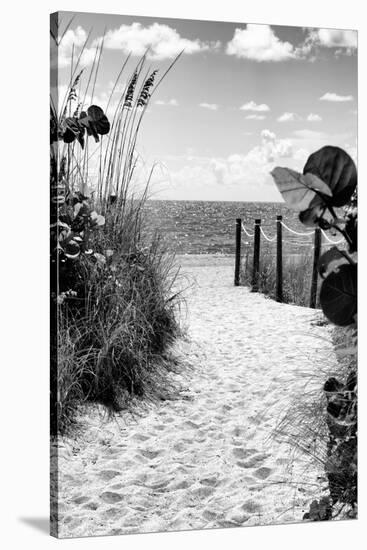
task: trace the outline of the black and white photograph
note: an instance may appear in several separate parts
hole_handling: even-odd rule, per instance
[[[62,538],[107,536],[355,520],[358,516],[357,479],[357,185],[358,31],[352,28],[293,26],[247,21],[218,21],[63,11],[50,14],[50,382],[51,536]]]

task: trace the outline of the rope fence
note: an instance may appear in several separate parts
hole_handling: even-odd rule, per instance
[[[313,237],[313,260],[310,299],[310,307],[315,309],[317,295],[318,273],[317,266],[321,251],[322,246],[336,245],[345,242],[343,238],[336,240],[332,239],[323,229],[317,228],[311,231],[303,232],[298,231],[290,227],[282,220],[282,216],[277,216],[276,223],[276,231],[275,235],[270,235],[265,232],[261,225],[261,219],[256,219],[254,223],[254,232],[248,230],[243,222],[241,218],[236,219],[236,242],[235,265],[235,273],[234,282],[235,286],[239,286],[240,282],[241,252],[241,238],[242,232],[248,237],[253,239],[253,265],[251,287],[253,292],[257,292],[259,288],[260,264],[260,241],[262,236],[266,242],[276,244],[276,301],[283,302],[283,244],[300,247],[305,246],[310,247]],[[283,230],[291,235],[293,240],[283,241]],[[305,238],[309,239],[305,242]],[[246,241],[246,245],[250,244]]]
[[[289,227],[282,221],[281,222],[282,227],[295,236],[304,237],[308,236],[309,237],[314,236],[314,231],[304,232],[299,232]],[[326,230],[321,229],[321,233],[327,242],[334,245],[344,242],[344,239],[342,238],[336,241],[330,238],[325,231]],[[260,225],[260,231],[266,241],[270,242],[274,242],[276,240],[277,236],[270,237],[266,234]],[[242,229],[248,237],[253,238],[254,234],[248,231],[242,221]],[[292,241],[292,244],[306,245],[307,247],[310,243],[303,243],[300,241]]]
[[[254,237],[254,234],[249,233],[246,229],[243,223],[242,224],[242,229],[247,236],[251,238]]]
[[[276,238],[276,234],[275,236],[271,238],[267,236],[263,230],[263,229],[260,225],[260,231],[263,236],[264,237],[266,241],[270,242],[274,242]]]

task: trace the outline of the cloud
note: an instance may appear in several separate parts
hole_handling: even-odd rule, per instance
[[[58,68],[64,68],[70,65],[72,58],[75,64],[80,54],[81,54],[79,64],[81,68],[91,64],[95,58],[98,41],[90,47],[84,47],[83,52],[82,51],[83,46],[87,43],[88,34],[80,25],[75,30],[69,29],[64,35],[58,48],[58,59],[54,61],[58,63]]]
[[[205,103],[200,103],[199,106],[206,109],[214,111],[218,110],[218,106],[217,104],[207,103],[203,102]]]
[[[339,95],[333,92],[328,92],[319,98],[321,101],[338,102],[346,102],[351,101],[354,99],[352,95]]]
[[[285,112],[277,118],[277,121],[280,122],[288,122],[297,121],[301,119],[301,117],[295,113],[289,112]]]
[[[336,29],[325,29],[309,28],[304,42],[296,49],[296,53],[297,57],[314,61],[321,48],[333,49],[336,57],[344,54],[349,55],[354,54],[357,48],[357,31]]]
[[[272,29],[269,25],[248,24],[245,29],[237,28],[231,41],[227,43],[226,52],[229,55],[233,55],[239,58],[249,59],[259,62],[267,62],[271,61],[276,62],[282,61],[296,57],[294,46],[288,42],[283,42],[277,37]]]
[[[108,31],[105,37],[104,46],[108,49],[120,50],[127,54],[131,52],[134,55],[141,56],[148,50],[148,57],[156,60],[171,59],[179,54],[183,50],[185,54],[192,54],[211,49],[218,49],[220,42],[210,43],[204,43],[198,39],[192,40],[181,37],[177,30],[164,24],[154,23],[145,27],[140,23],[136,22],[129,25],[122,25],[117,29]]]
[[[165,181],[164,193],[166,198],[199,199],[208,196],[214,200],[226,200],[230,197],[234,197],[238,200],[282,200],[270,174],[275,165],[285,165],[298,170],[302,169],[309,152],[302,147],[295,146],[296,139],[280,139],[271,129],[264,129],[260,132],[258,144],[245,152],[236,152],[224,157],[210,157],[186,156],[180,160],[185,164],[177,169],[169,171],[170,175]]]
[[[287,122],[302,121],[304,117],[302,117],[296,113],[290,112],[285,112],[277,118],[278,123],[279,122]],[[322,117],[318,114],[310,113],[306,118],[306,120],[310,122],[314,122],[321,121]]]
[[[319,115],[318,114],[310,113],[307,117],[307,121],[311,122],[315,122],[322,121],[322,117]]]
[[[268,105],[264,104],[257,104],[253,101],[250,101],[240,107],[240,110],[248,111],[261,112],[265,112],[270,111],[270,109]]]
[[[173,98],[167,101],[161,100],[156,100],[155,103],[156,105],[163,106],[178,106],[179,104],[179,102],[175,99]]]
[[[251,115],[247,115],[245,118],[249,120],[262,120],[266,119],[266,117],[265,115],[249,114]]]
[[[310,30],[308,39],[315,44],[325,47],[330,48],[342,48],[348,50],[348,53],[350,53],[357,48],[357,31],[351,30],[333,29],[329,29],[322,28],[318,29],[314,29]]]

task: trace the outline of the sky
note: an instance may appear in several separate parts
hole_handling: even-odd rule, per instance
[[[152,183],[154,199],[192,200],[273,201],[282,200],[269,173],[276,166],[287,166],[301,171],[308,156],[323,145],[334,145],[344,148],[356,161],[357,149],[357,31],[345,30],[272,26],[240,22],[235,23],[60,12],[60,33],[73,15],[74,18],[60,45],[58,55],[59,87],[64,90],[70,77],[72,51],[77,54],[90,33],[81,61],[87,72],[93,61],[96,46],[104,34],[104,49],[99,71],[94,102],[105,109],[112,85],[127,55],[132,54],[125,69],[126,80],[139,59],[149,47],[148,66],[163,74],[180,50],[184,52],[153,96],[145,116],[137,147],[145,166],[158,163]]]

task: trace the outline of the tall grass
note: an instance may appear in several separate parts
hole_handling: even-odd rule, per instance
[[[313,254],[311,248],[299,253],[284,254],[283,261],[283,302],[296,305],[308,307],[310,300],[312,268]],[[276,299],[276,260],[275,251],[270,247],[264,247],[260,256],[259,287],[259,291],[273,299]],[[249,248],[246,252],[242,262],[241,277],[242,284],[250,287],[252,278],[252,252]]]
[[[307,350],[304,350],[305,362],[303,370],[298,373],[300,380],[300,392],[294,396],[293,402],[287,407],[283,416],[279,421],[273,435],[275,439],[287,442],[294,453],[302,453],[308,456],[310,465],[315,464],[325,472],[320,480],[320,487],[314,498],[326,497],[333,506],[331,517],[356,517],[356,505],[357,483],[356,419],[357,396],[355,391],[351,392],[356,374],[357,360],[356,331],[348,327],[333,327],[332,338],[337,359],[330,361],[330,352],[317,353],[317,371],[315,375],[315,357],[307,359]],[[335,415],[329,403],[341,405],[342,414]],[[330,387],[336,380],[340,389],[330,391]]]
[[[51,160],[59,165],[66,158],[66,179],[70,194],[91,192],[89,201],[96,210],[105,216],[105,226],[89,235],[89,245],[95,254],[81,256],[74,262],[59,266],[59,299],[57,311],[57,367],[51,370],[51,432],[55,434],[66,431],[73,425],[79,405],[88,401],[103,403],[112,412],[126,407],[134,396],[152,398],[159,396],[167,383],[167,374],[178,367],[170,354],[170,348],[180,332],[177,314],[181,299],[174,289],[178,272],[175,266],[173,253],[165,248],[158,234],[148,239],[145,232],[144,205],[149,195],[149,185],[154,166],[141,186],[135,176],[139,160],[136,145],[143,119],[151,97],[176,60],[168,68],[161,78],[157,80],[157,71],[147,66],[146,54],[134,66],[115,104],[115,111],[109,115],[108,107],[130,60],[125,60],[118,75],[107,105],[103,106],[111,121],[111,131],[95,145],[87,140],[84,150],[76,141],[71,144],[59,142],[51,150]],[[72,112],[72,103],[76,97],[78,111],[82,110],[86,101],[92,104],[103,51],[103,40],[96,50],[95,58],[88,74],[81,74],[80,59],[86,43],[71,64],[70,82],[67,94],[54,109],[60,117],[65,111]]]

